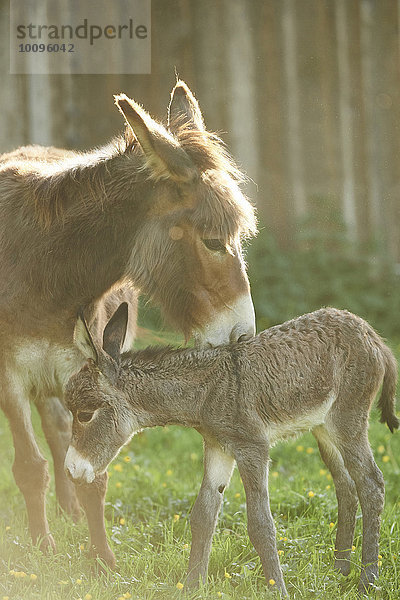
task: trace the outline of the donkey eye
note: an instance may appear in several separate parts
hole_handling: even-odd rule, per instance
[[[93,417],[94,413],[92,410],[92,412],[86,411],[79,411],[77,414],[77,418],[80,423],[86,423],[90,422]]]
[[[226,253],[226,247],[224,243],[221,240],[217,239],[210,239],[204,238],[206,239],[202,239],[203,244],[210,250],[213,251],[221,252],[222,253]]]

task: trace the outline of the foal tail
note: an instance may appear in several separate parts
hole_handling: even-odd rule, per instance
[[[396,399],[395,395],[396,391],[396,386],[398,374],[398,367],[397,362],[391,350],[386,345],[382,348],[385,367],[385,373],[382,388],[381,395],[378,401],[378,406],[381,412],[381,416],[380,421],[387,424],[391,432],[393,433],[395,429],[398,429],[400,425],[400,421],[395,414],[395,405]]]

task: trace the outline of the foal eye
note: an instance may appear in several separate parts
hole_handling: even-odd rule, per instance
[[[226,253],[226,247],[224,243],[221,240],[217,239],[211,239],[205,238],[203,239],[202,240],[203,244],[210,250],[212,251],[216,251],[222,253]]]
[[[77,414],[77,418],[80,423],[86,423],[90,422],[93,417],[94,413],[92,410],[92,412],[86,411],[79,411]]]

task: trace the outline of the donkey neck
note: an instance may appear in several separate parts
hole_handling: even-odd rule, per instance
[[[68,153],[58,161],[39,160],[45,150],[37,150],[38,160],[27,162],[21,161],[19,170],[11,164],[0,175],[7,193],[2,197],[3,218],[0,227],[0,274],[3,284],[0,299],[0,312],[10,307],[27,306],[34,322],[46,322],[53,313],[58,320],[61,313],[74,318],[79,307],[88,305],[124,277],[134,240],[151,203],[152,186],[146,185],[146,176],[140,172],[141,158],[133,149],[127,156],[116,149],[106,148],[86,154]]]
[[[141,427],[172,424],[194,427],[202,427],[204,407],[212,398],[213,405],[219,404],[219,388],[222,378],[226,380],[232,373],[232,358],[228,349],[219,348],[210,350],[177,350],[149,349],[143,352],[129,353],[123,361],[120,384],[124,389],[134,410],[139,416],[139,423]]]

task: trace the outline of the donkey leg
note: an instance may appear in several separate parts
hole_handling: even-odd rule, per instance
[[[312,431],[317,441],[322,459],[332,475],[335,488],[338,505],[338,521],[335,548],[335,568],[346,576],[350,573],[350,558],[354,535],[358,502],[357,492],[354,482],[346,468],[341,454],[324,426],[319,426]]]
[[[196,587],[199,583],[199,579],[206,581],[209,558],[214,533],[218,516],[222,502],[224,489],[228,485],[234,465],[234,459],[223,451],[220,445],[214,442],[204,440],[204,474],[199,494],[193,507],[190,518],[192,537],[192,542],[188,570],[187,587]]]
[[[16,483],[24,497],[27,510],[30,533],[34,543],[40,542],[41,550],[55,549],[55,543],[50,532],[46,515],[45,500],[46,491],[49,481],[48,467],[47,462],[40,452],[34,434],[31,421],[30,401],[22,396],[16,396],[8,397],[3,409],[9,421],[14,444],[15,454],[12,470]]]
[[[245,490],[247,506],[248,533],[251,541],[259,555],[261,560],[265,577],[267,582],[274,581],[274,589],[279,590],[282,596],[288,596],[285,586],[277,552],[275,527],[270,509],[268,489],[268,447],[263,439],[259,445],[255,444],[251,446],[242,444],[235,454],[236,460]]]
[[[359,435],[355,434],[351,442],[347,439],[340,442],[340,449],[346,466],[355,483],[362,511],[363,521],[362,568],[359,590],[364,593],[378,576],[379,537],[380,531],[380,516],[383,510],[384,502],[384,480],[381,472],[375,462],[368,440],[366,427]]]
[[[115,557],[110,547],[107,539],[104,520],[104,511],[105,497],[107,489],[108,474],[106,472],[100,475],[97,475],[93,482],[89,484],[75,484],[77,494],[79,501],[85,512],[87,518],[90,537],[90,556],[99,558],[107,564],[111,569],[115,569],[116,561]]]
[[[73,482],[67,477],[64,468],[65,457],[69,443],[71,439],[71,416],[57,397],[49,397],[38,400],[36,403],[41,419],[42,426],[45,436],[53,457],[56,494],[59,504],[63,510],[72,516],[76,522],[80,515],[80,509]]]

